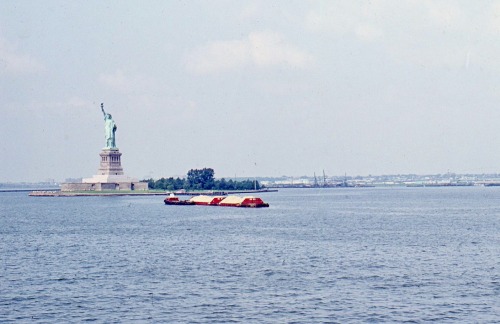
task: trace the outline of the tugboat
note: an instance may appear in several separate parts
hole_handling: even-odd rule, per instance
[[[180,201],[178,197],[176,197],[172,192],[169,196],[164,199],[164,203],[167,205],[194,205],[195,203],[189,200],[186,200]]]

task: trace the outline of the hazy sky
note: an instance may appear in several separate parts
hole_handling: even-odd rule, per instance
[[[127,175],[140,178],[185,175],[190,168],[212,167],[217,177],[294,176],[320,174],[324,168],[327,175],[353,175],[415,173],[473,173],[500,172],[500,1],[405,1],[397,0],[375,1],[45,1],[0,1],[0,181],[33,181],[91,176],[97,172],[100,150],[105,146],[103,117],[100,108],[101,101],[117,123],[117,144],[122,154],[122,164]]]

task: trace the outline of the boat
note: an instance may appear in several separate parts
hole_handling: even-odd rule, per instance
[[[197,195],[188,200],[192,202],[196,205],[208,205],[212,206],[217,205],[226,197],[222,196],[213,196],[201,195]]]
[[[230,207],[247,207],[256,208],[265,207],[269,207],[269,204],[265,203],[264,202],[261,198],[250,196],[243,197],[235,196],[228,196],[219,203],[219,206]]]
[[[233,207],[258,208],[269,207],[269,204],[264,202],[261,198],[250,196],[243,197],[235,196],[213,196],[199,195],[195,196],[188,200],[181,200],[173,194],[171,194],[163,200],[166,205],[195,205],[210,206]]]
[[[172,194],[171,194],[163,200],[166,205],[194,205],[195,203],[189,200],[179,200],[179,198]]]

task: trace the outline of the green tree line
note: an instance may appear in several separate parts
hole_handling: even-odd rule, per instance
[[[144,180],[143,181],[148,182],[149,189],[165,190],[172,191],[183,189],[188,190],[246,190],[261,189],[262,187],[258,181],[254,181],[249,179],[241,181],[227,180],[223,178],[219,179],[214,179],[214,170],[210,168],[205,168],[203,169],[192,169],[187,172],[187,177],[182,179],[178,177],[176,178],[171,177],[167,178],[163,178],[156,180],[152,179]]]

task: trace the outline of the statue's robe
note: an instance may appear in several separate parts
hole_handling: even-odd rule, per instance
[[[105,133],[106,143],[106,147],[115,147],[115,133],[116,125],[112,118],[105,118]]]

